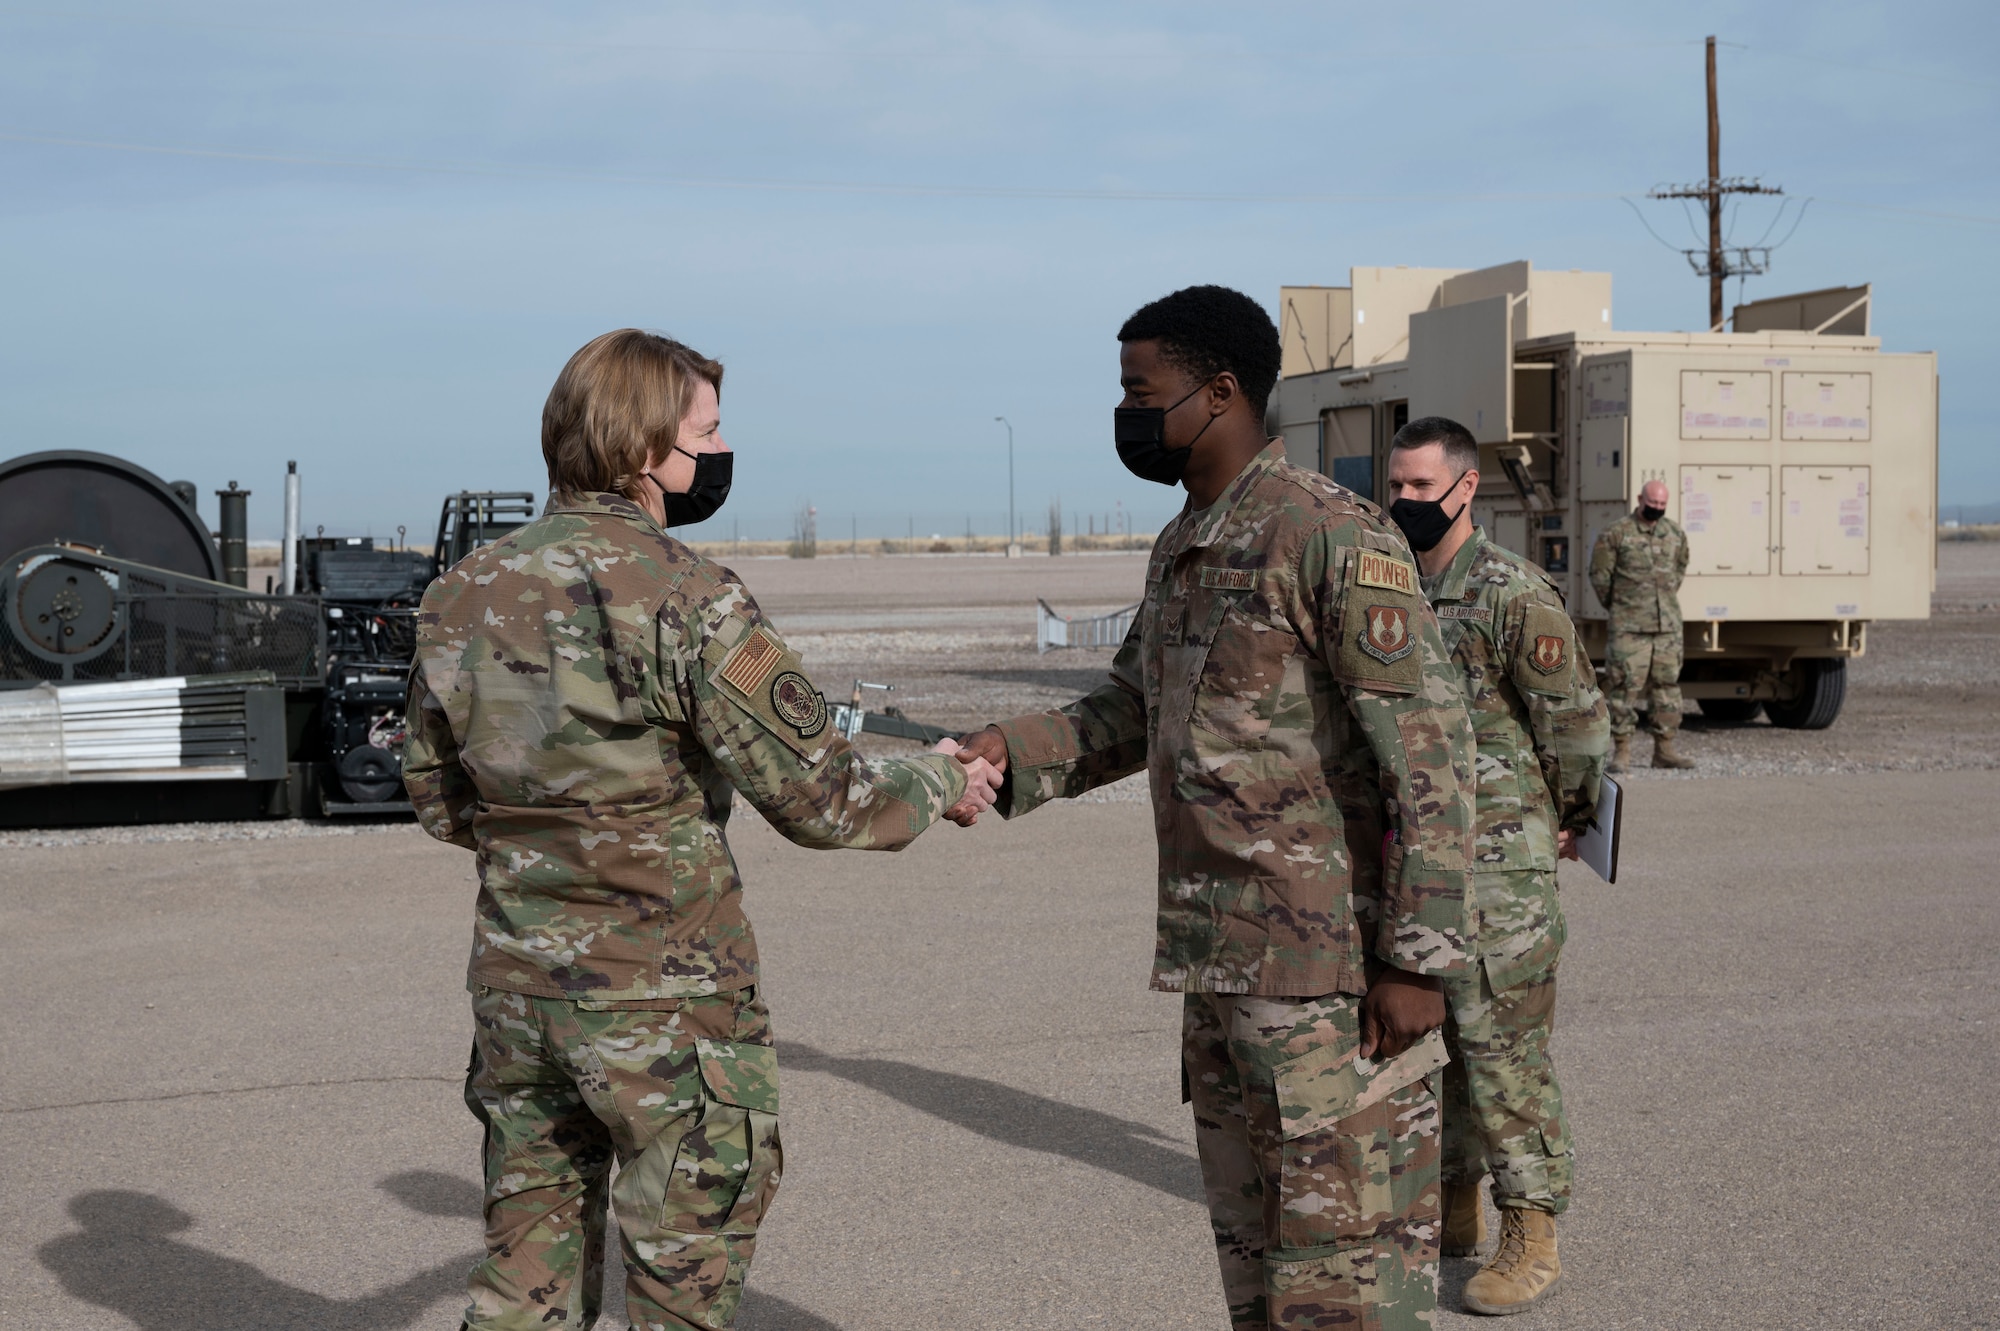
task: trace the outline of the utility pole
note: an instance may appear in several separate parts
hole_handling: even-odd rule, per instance
[[[1004,416],[997,416],[993,419],[1006,426],[1008,437],[1009,505],[1009,522],[1006,544],[1011,554],[1011,549],[1016,542],[1015,494],[1014,475],[1014,439],[1011,424]]]
[[[1759,178],[1720,177],[1720,131],[1715,36],[1710,35],[1705,44],[1707,108],[1707,179],[1695,184],[1654,188],[1648,196],[1657,199],[1700,199],[1708,213],[1708,243],[1706,251],[1683,250],[1696,273],[1709,279],[1709,331],[1720,331],[1724,321],[1724,284],[1729,275],[1761,275],[1768,270],[1770,250],[1767,246],[1727,247],[1724,242],[1722,217],[1725,198],[1730,195],[1783,194],[1782,187],[1764,186]]]

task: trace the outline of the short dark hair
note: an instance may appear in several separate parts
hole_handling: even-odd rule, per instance
[[[1455,421],[1437,415],[1410,421],[1397,431],[1391,442],[1391,451],[1422,448],[1434,443],[1442,444],[1445,462],[1461,474],[1479,467],[1479,447],[1471,432]]]
[[[1117,334],[1120,342],[1158,340],[1165,360],[1191,375],[1206,380],[1226,371],[1233,374],[1257,415],[1262,418],[1279,373],[1281,350],[1278,332],[1265,308],[1242,293],[1216,284],[1187,287],[1143,306],[1127,319]]]

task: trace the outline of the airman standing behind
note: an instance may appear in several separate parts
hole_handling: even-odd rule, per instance
[[[1555,1289],[1561,1275],[1554,1220],[1568,1205],[1571,1187],[1571,1140],[1548,1048],[1555,997],[1556,962],[1567,933],[1557,892],[1556,865],[1596,805],[1608,735],[1606,709],[1555,584],[1527,560],[1494,544],[1471,520],[1470,505],[1479,482],[1477,445],[1466,428],[1442,417],[1413,420],[1393,438],[1387,478],[1393,516],[1416,551],[1423,587],[1463,685],[1476,741],[1476,818],[1471,885],[1477,963],[1470,974],[1446,979],[1448,1065],[1441,1097],[1444,1256],[1473,1256],[1484,1240],[1479,1181],[1490,1171],[1503,1231],[1491,1261],[1464,1286],[1465,1303],[1475,1313],[1522,1312]]]
[[[1683,632],[1678,593],[1689,559],[1686,533],[1665,514],[1670,495],[1664,482],[1656,479],[1643,485],[1637,510],[1604,530],[1593,548],[1589,572],[1591,586],[1609,614],[1604,684],[1614,750],[1608,770],[1618,774],[1630,769],[1631,741],[1640,709],[1646,712],[1655,743],[1652,766],[1662,768],[1692,768],[1695,763],[1677,754],[1675,743],[1680,724],[1682,701],[1678,684],[1683,658]]]

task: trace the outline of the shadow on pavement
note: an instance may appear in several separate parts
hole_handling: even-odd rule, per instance
[[[377,1185],[409,1209],[422,1214],[448,1218],[483,1221],[483,1196],[480,1184],[441,1171],[413,1170],[390,1176]]]
[[[38,1258],[72,1296],[125,1316],[143,1331],[177,1331],[194,1326],[214,1331],[378,1331],[410,1325],[437,1301],[463,1288],[464,1275],[480,1254],[469,1253],[416,1274],[389,1288],[350,1299],[332,1298],[285,1284],[244,1261],[217,1254],[172,1237],[193,1225],[193,1218],[160,1197],[135,1191],[103,1190],[80,1194],[69,1201],[69,1213],[82,1230],[52,1240],[37,1249]],[[473,1186],[453,1179],[461,1189]]]
[[[1203,1197],[1197,1162],[1151,1126],[1071,1105],[985,1079],[942,1072],[895,1060],[830,1055],[805,1045],[781,1042],[780,1066],[825,1073],[862,1085],[926,1113],[1010,1146],[1066,1157],[1117,1174],[1180,1199],[1201,1205]]]
[[[746,1288],[736,1324],[737,1331],[842,1331],[837,1324],[784,1299],[757,1293],[753,1288]]]

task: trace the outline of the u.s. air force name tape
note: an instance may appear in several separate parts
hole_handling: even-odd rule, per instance
[[[1200,571],[1200,584],[1204,589],[1248,590],[1254,586],[1256,573],[1254,569],[1222,567],[1203,567]]]

